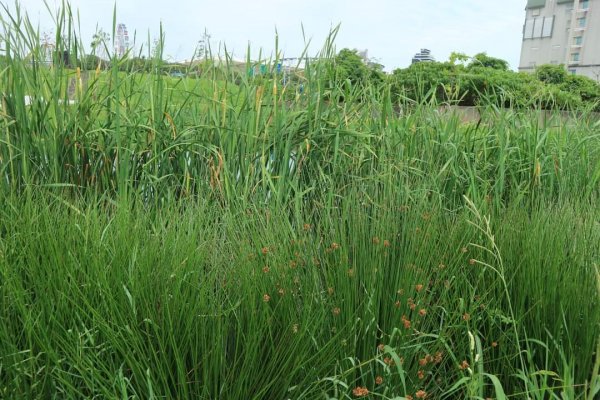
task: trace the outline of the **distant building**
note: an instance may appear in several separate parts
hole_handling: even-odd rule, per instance
[[[368,53],[369,53],[368,49],[361,50],[355,49],[357,55],[362,59],[365,64],[368,64],[369,61],[369,57]]]
[[[119,59],[126,55],[130,48],[130,44],[129,35],[126,25],[122,23],[118,23],[117,27],[114,44],[115,46],[114,50],[115,54]]]
[[[584,75],[596,80],[600,80],[600,0],[527,0],[526,11],[526,17],[523,29],[523,40],[519,67],[519,71],[534,71],[537,66],[544,64],[564,64],[571,74]]]
[[[428,49],[421,49],[420,53],[416,53],[412,60],[412,64],[414,64],[420,62],[434,62],[435,58],[431,55],[431,51]]]

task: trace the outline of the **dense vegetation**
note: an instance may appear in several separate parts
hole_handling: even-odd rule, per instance
[[[600,111],[600,84],[590,78],[569,74],[563,65],[545,65],[538,67],[535,74],[510,71],[506,61],[489,56],[483,53],[470,57],[460,53],[453,53],[448,62],[424,62],[413,64],[408,67],[394,70],[390,76],[385,76],[381,71],[381,65],[367,63],[354,51],[343,49],[335,57],[334,72],[330,74],[338,84],[342,82],[365,85],[378,86],[386,80],[389,84],[394,102],[415,101],[420,103],[445,104],[464,106],[493,105],[498,107],[567,110],[586,109]]]
[[[415,71],[455,71],[476,76],[479,67],[422,64],[387,78],[377,70],[353,71],[352,63],[340,63],[329,41],[321,52],[322,62],[310,63],[285,86],[277,72],[252,77],[227,62],[208,66],[201,79],[174,79],[153,68],[149,72],[121,71],[117,61],[88,73],[59,64],[50,67],[37,64],[39,36],[23,16],[3,17],[7,55],[0,77],[3,92],[0,123],[0,398],[198,398],[227,399],[470,398],[593,399],[599,393],[600,263],[600,122],[589,106],[542,114],[536,105],[551,106],[545,93],[529,92],[526,103],[518,103],[520,86],[503,85],[501,93],[479,90],[477,120],[463,121],[458,114],[441,111],[437,102],[463,98],[463,94],[438,98],[438,86]],[[571,79],[550,70],[528,78],[559,87]],[[63,45],[79,46],[66,29]],[[57,16],[58,25],[69,26],[67,12]]]

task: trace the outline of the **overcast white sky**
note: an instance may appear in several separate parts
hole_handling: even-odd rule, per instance
[[[335,44],[338,50],[345,47],[369,50],[369,56],[378,59],[388,70],[409,65],[413,55],[422,48],[429,48],[438,61],[447,60],[451,51],[460,51],[471,55],[481,52],[507,60],[514,70],[518,65],[526,0],[117,0],[117,20],[126,24],[130,33],[137,32],[137,43],[147,42],[148,32],[153,37],[158,35],[158,27],[162,21],[166,37],[166,54],[176,60],[189,59],[205,28],[212,37],[210,44],[214,47],[223,42],[236,58],[243,59],[249,42],[253,53],[260,48],[270,54],[274,48],[275,29],[279,34],[279,44],[286,57],[299,56],[304,47],[302,23],[307,37],[312,39],[311,55],[320,50],[331,27],[342,24]],[[71,0],[72,7],[79,10],[83,42],[89,44],[97,26],[111,32],[114,0]],[[39,22],[41,31],[50,30],[53,25],[41,0],[20,0],[33,22]],[[61,4],[61,0],[46,0],[52,9]],[[4,5],[15,0],[0,0]]]

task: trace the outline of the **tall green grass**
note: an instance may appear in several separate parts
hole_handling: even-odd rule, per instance
[[[436,103],[393,102],[388,86],[355,86],[334,80],[334,31],[319,55],[285,87],[277,74],[250,77],[229,59],[210,65],[199,80],[171,78],[157,73],[119,72],[120,60],[113,59],[109,70],[82,72],[63,65],[43,66],[38,31],[18,7],[1,13],[6,53],[1,69],[0,154],[0,303],[0,393],[2,398],[166,398],[281,399],[352,398],[366,387],[374,398],[392,399],[427,394],[428,398],[594,398],[600,389],[598,348],[600,275],[600,122],[590,112],[552,113],[541,119],[539,111],[500,109],[480,104],[478,121],[463,121],[459,113],[446,113]],[[57,48],[84,54],[69,5],[57,15]],[[69,81],[75,80],[75,103],[69,104]],[[159,70],[161,59],[148,60]],[[265,63],[276,65],[278,54]]]
[[[529,391],[532,398],[546,398],[553,392],[591,393],[599,317],[597,311],[598,209],[588,204],[551,205],[530,213],[516,204],[492,220],[493,242],[471,210],[450,213],[427,201],[385,197],[378,206],[360,204],[364,194],[357,190],[338,211],[303,211],[301,221],[292,223],[285,208],[222,209],[209,201],[173,204],[149,214],[141,203],[112,206],[37,197],[12,203],[2,211],[2,349],[2,393],[5,398],[41,398],[54,394],[65,397],[101,397],[234,398],[319,398],[326,393],[337,398],[351,397],[351,390],[359,385],[388,398],[424,390],[433,398],[501,397],[486,374],[499,380],[506,395]],[[440,359],[420,366],[419,362],[440,353]],[[384,384],[375,385],[376,376],[382,377]]]
[[[536,112],[487,109],[482,105],[482,120],[477,124],[462,124],[458,117],[441,118],[431,106],[392,103],[388,88],[352,87],[331,80],[331,42],[320,52],[325,61],[308,65],[301,75],[304,91],[300,94],[297,85],[283,86],[281,80],[271,77],[252,78],[227,62],[206,71],[201,85],[188,80],[176,81],[161,74],[119,73],[119,65],[126,60],[113,59],[111,70],[91,72],[85,86],[79,72],[59,64],[51,68],[43,67],[38,34],[25,15],[17,14],[3,17],[7,55],[0,79],[4,91],[0,172],[11,189],[52,184],[73,187],[74,192],[117,193],[124,191],[155,202],[210,192],[218,193],[224,200],[263,200],[268,196],[284,201],[293,197],[297,191],[326,192],[331,199],[336,187],[344,187],[350,169],[362,176],[409,180],[413,187],[421,185],[435,191],[453,203],[461,203],[463,194],[477,201],[489,195],[499,207],[507,198],[538,193],[555,196],[565,193],[597,194],[600,178],[597,149],[599,124],[592,115],[579,116],[576,122],[558,114],[540,123]],[[83,54],[69,7],[57,17],[57,50],[69,50],[73,57]],[[68,106],[67,87],[70,80],[76,84],[76,104]],[[398,119],[398,108],[409,113]],[[25,95],[32,98],[30,107],[25,104]],[[330,100],[344,98],[341,104]],[[161,60],[148,61],[159,66]]]

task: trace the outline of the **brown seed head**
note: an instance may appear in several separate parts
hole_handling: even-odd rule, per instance
[[[358,386],[352,390],[353,395],[356,397],[364,397],[368,395],[369,394],[369,390],[365,387],[362,387]]]
[[[407,319],[403,317],[402,320],[404,328],[408,330],[409,329],[411,328],[411,324],[410,320]]]

